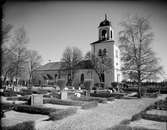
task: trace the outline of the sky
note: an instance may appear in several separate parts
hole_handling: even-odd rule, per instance
[[[149,20],[152,27],[152,31],[155,35],[152,44],[153,49],[155,52],[157,57],[161,59],[159,64],[162,65],[166,74],[167,74],[167,57],[166,59],[167,51],[167,13],[167,9],[164,3],[159,3],[138,1],[134,2],[130,1],[126,2],[120,1],[119,2],[113,1],[106,1],[102,2],[94,1],[89,2],[79,1],[69,1],[71,2],[63,1],[64,2],[58,1],[50,1],[48,2],[11,2],[5,3],[3,7],[4,19],[5,22],[14,26],[14,28],[24,27],[26,31],[27,35],[29,39],[28,48],[38,51],[41,56],[42,56],[43,60],[42,64],[47,63],[50,59],[52,62],[56,61],[60,61],[62,54],[66,47],[78,47],[83,53],[83,55],[91,49],[89,44],[99,39],[98,38],[98,26],[100,22],[104,20],[105,13],[107,14],[108,20],[110,20],[114,30],[115,42],[118,43],[118,33],[121,29],[120,22],[126,19],[130,15],[137,15],[147,17],[149,17]]]

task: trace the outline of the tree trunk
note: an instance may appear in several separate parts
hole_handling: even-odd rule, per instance
[[[138,85],[138,98],[141,98],[141,82],[139,82]]]

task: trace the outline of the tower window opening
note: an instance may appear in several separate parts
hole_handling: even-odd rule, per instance
[[[102,30],[102,40],[108,39],[107,38],[107,31],[106,30]]]

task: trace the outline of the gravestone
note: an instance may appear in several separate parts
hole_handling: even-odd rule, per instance
[[[67,91],[61,91],[61,99],[64,100],[68,99],[68,96]]]
[[[38,106],[43,105],[43,95],[39,94],[35,94],[31,95],[31,105],[34,106]]]

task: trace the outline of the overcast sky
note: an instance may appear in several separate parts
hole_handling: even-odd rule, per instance
[[[57,2],[53,2],[20,2],[6,3],[3,7],[5,17],[4,18],[7,23],[12,24],[16,28],[24,26],[27,32],[27,36],[29,37],[29,42],[28,47],[32,49],[36,50],[42,55],[43,59],[43,64],[48,62],[48,60],[55,61],[59,61],[65,48],[68,46],[75,46],[81,49],[84,55],[90,48],[90,43],[98,40],[98,25],[104,18],[105,13],[107,13],[108,18],[111,22],[115,32],[115,39],[116,43],[118,42],[117,34],[120,30],[120,26],[119,23],[123,20],[129,15],[136,15],[149,17],[154,35],[153,48],[157,55],[161,60],[160,64],[164,67],[165,72],[167,73],[167,34],[167,9],[165,5],[157,3],[135,2],[100,2],[95,1],[89,2],[81,2],[83,1],[75,2]]]

